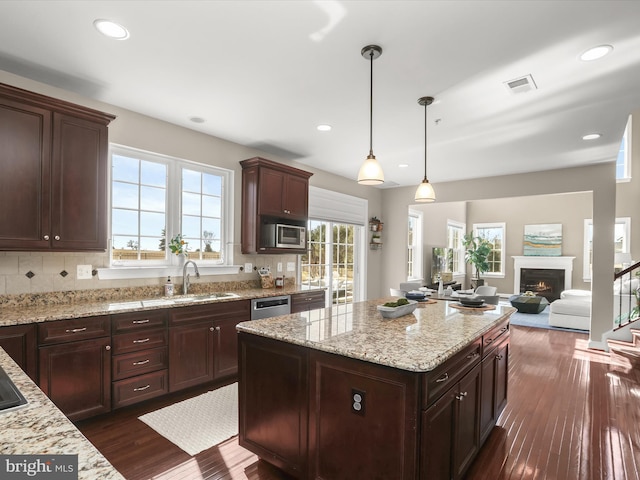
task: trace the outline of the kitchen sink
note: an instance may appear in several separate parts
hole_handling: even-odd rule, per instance
[[[208,294],[188,295],[186,296],[173,298],[169,301],[175,304],[199,302],[219,299],[226,298],[238,298],[239,295],[232,293],[212,293]]]
[[[27,404],[28,403],[24,397],[15,386],[4,370],[0,366],[0,414],[18,408]]]

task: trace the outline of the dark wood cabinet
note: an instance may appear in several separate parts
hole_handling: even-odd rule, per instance
[[[108,125],[114,116],[5,85],[0,85],[0,172],[0,203],[13,206],[0,212],[0,249],[36,251],[48,250],[71,251],[106,250],[107,234]]]
[[[291,313],[297,313],[311,310],[319,308],[326,308],[326,292],[323,290],[318,290],[314,291],[291,294]]]
[[[241,239],[242,253],[246,254],[257,253],[304,253],[307,249],[284,249],[274,248],[268,245],[262,235],[262,225],[266,223],[280,223],[305,226],[308,218],[308,184],[311,173],[289,166],[258,157],[254,157],[240,162],[242,166],[242,206]]]
[[[235,326],[239,323],[250,319],[250,299],[204,305],[183,307],[169,310],[169,388],[171,392],[230,376],[236,375],[238,366],[237,334]]]
[[[73,421],[87,418],[99,414],[109,412],[111,408],[111,341],[108,316],[102,316],[42,323],[38,325],[39,349],[39,385],[43,392]],[[94,329],[94,322],[100,326]],[[95,338],[86,338],[89,334]]]
[[[37,382],[37,355],[36,328],[35,324],[24,325],[6,326],[0,328],[0,345],[5,351],[31,379]]]
[[[112,401],[113,410],[119,408],[153,398],[168,393],[168,339],[167,316],[166,310],[155,310],[111,315],[112,339]]]
[[[482,392],[481,411],[480,432],[482,443],[486,440],[496,423],[499,416],[505,408],[507,400],[507,382],[509,350],[510,344],[508,334],[498,342],[493,349],[491,349],[483,359],[482,364]]]

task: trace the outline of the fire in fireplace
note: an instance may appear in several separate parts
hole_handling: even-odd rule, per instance
[[[560,294],[564,288],[565,280],[564,276],[565,274],[564,270],[558,269],[522,268],[520,279],[520,293],[531,291],[546,298],[550,302],[560,298]]]

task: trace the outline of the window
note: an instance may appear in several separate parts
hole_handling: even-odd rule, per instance
[[[447,248],[451,250],[451,255],[449,259],[448,271],[453,272],[454,275],[458,274],[461,275],[465,274],[465,266],[464,253],[463,238],[465,229],[465,225],[448,219],[447,226]]]
[[[210,266],[219,265],[230,265],[232,260],[226,246],[231,244],[231,233],[227,223],[232,216],[229,188],[231,184],[232,172],[218,168],[113,145],[111,152],[111,265],[116,266],[160,266],[177,265],[177,257],[171,253],[167,240],[181,234],[185,242],[189,258]]]
[[[616,179],[619,181],[629,181],[631,178],[631,155],[632,149],[631,142],[632,120],[632,116],[629,116],[622,139],[616,162]]]
[[[408,241],[408,253],[407,280],[409,281],[423,278],[422,257],[422,252],[423,248],[422,243],[422,212],[410,209],[408,219],[408,231],[407,235]]]
[[[630,247],[631,217],[621,217],[615,219],[614,231],[615,253],[630,253]],[[585,219],[584,224],[584,241],[583,264],[583,278],[586,282],[591,280],[591,273],[593,253],[593,219]]]
[[[505,235],[506,227],[504,223],[487,223],[483,224],[473,224],[474,236],[478,236],[487,240],[492,244],[492,250],[488,258],[489,266],[489,270],[482,276],[504,276],[504,261]]]

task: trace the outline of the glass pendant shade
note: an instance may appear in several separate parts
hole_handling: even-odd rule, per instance
[[[384,182],[384,174],[380,165],[377,161],[374,155],[369,155],[360,168],[358,175],[358,183],[364,185],[378,185]]]
[[[435,202],[436,198],[435,192],[432,186],[426,178],[422,182],[418,187],[416,191],[414,201],[424,203],[429,202]]]

